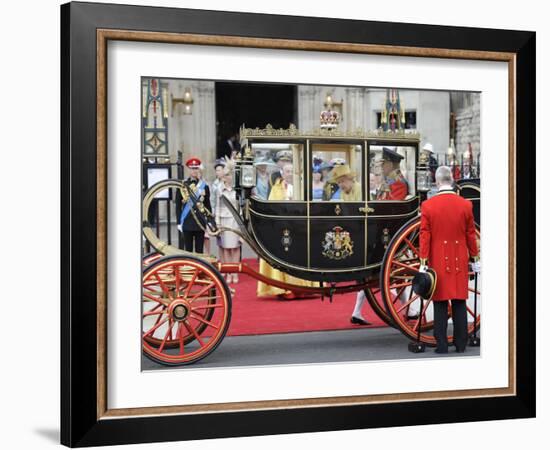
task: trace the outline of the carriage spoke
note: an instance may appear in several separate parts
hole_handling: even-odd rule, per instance
[[[417,247],[414,246],[410,240],[405,237],[404,240],[408,247],[412,250],[415,255],[419,255],[417,254],[419,253]]]
[[[178,297],[179,295],[180,290],[181,286],[181,274],[179,268],[180,267],[176,265],[174,266],[175,286],[175,296]]]
[[[148,332],[144,334],[144,337],[151,335],[152,336],[155,331],[161,326],[168,321],[168,317],[167,317],[161,321],[158,321]],[[163,316],[159,316],[159,318],[161,317]]]
[[[147,311],[143,313],[143,317],[151,316],[156,315],[160,315],[164,314],[165,310],[166,309],[164,309],[160,311],[156,311],[156,309],[162,305],[158,305],[158,306],[151,310]]]
[[[420,271],[418,270],[420,269],[413,266],[418,266],[421,264],[418,262],[416,262],[409,265],[405,264],[394,259],[393,261],[392,259],[392,264],[401,267],[401,268],[410,269],[416,272]]]
[[[173,299],[168,288],[164,282],[160,277],[158,273],[159,272],[155,272],[155,276],[159,282],[159,284],[162,290],[165,294],[170,300],[174,300]]]
[[[184,325],[190,333],[192,333],[195,338],[199,343],[202,347],[203,346],[205,345],[203,341],[200,337],[196,330],[187,323],[187,321],[183,321]]]
[[[215,287],[214,283],[210,283],[210,284],[202,288],[198,293],[194,295],[195,296],[188,301],[191,303],[197,300],[198,298],[199,297],[207,291],[212,288]]]
[[[219,326],[218,326],[211,322],[205,319],[199,314],[191,313],[191,317],[196,319],[201,322],[207,325],[212,327],[217,330],[219,329]]]
[[[404,282],[406,283],[402,283],[391,285],[388,287],[391,289],[398,289],[396,288],[411,286],[412,284],[412,282]]]
[[[183,332],[182,327],[183,329],[183,324],[181,321],[178,325],[177,336],[177,338],[179,342],[179,346],[180,350],[179,351],[179,355],[184,355],[185,351],[184,342]]]
[[[192,287],[193,286],[198,275],[198,270],[199,269],[195,270],[191,279],[188,283],[184,296],[184,298],[188,298],[189,295]]]
[[[167,330],[163,340],[159,348],[159,352],[163,353],[162,352],[165,346],[169,336],[171,341],[172,339],[172,329],[174,325],[174,320],[173,322],[170,318],[169,323],[168,330]]]
[[[401,287],[397,294],[395,296],[392,303],[395,304],[400,298],[400,297],[404,291],[406,287]]]
[[[404,309],[409,306],[420,297],[418,296],[420,295],[416,294],[405,303],[396,310],[396,313],[399,313]]]
[[[143,292],[143,296],[153,301],[161,304],[167,306],[170,302],[166,300],[161,298],[155,297],[147,293]]]
[[[193,311],[195,311],[201,309],[209,309],[222,308],[225,306],[222,304],[208,304],[206,305],[202,305],[194,306],[190,309]]]

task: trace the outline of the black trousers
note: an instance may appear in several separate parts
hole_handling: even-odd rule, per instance
[[[465,300],[451,300],[452,309],[453,331],[453,340],[457,351],[464,351],[466,347],[468,334],[467,329],[467,312]],[[434,336],[436,340],[437,350],[444,353],[448,348],[447,337],[448,305],[448,301],[433,301],[434,309]]]
[[[184,250],[191,252],[203,253],[204,247],[204,232],[201,230],[197,231],[183,231]]]

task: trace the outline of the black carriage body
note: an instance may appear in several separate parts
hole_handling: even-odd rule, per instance
[[[245,139],[243,144],[251,147],[259,143],[287,143],[300,149],[300,167],[304,178],[300,190],[301,200],[266,200],[250,195],[244,202],[243,227],[258,254],[274,267],[292,275],[306,280],[331,282],[377,280],[386,248],[394,234],[409,220],[418,215],[420,202],[416,187],[416,174],[412,172],[410,189],[415,193],[402,201],[369,199],[370,185],[369,166],[371,147],[384,147],[407,146],[414,157],[413,171],[415,172],[418,159],[418,135],[407,135],[379,137],[310,136],[299,137],[251,136],[256,130],[240,130]],[[355,146],[357,154],[357,169],[363,174],[362,201],[313,201],[311,183],[314,150],[316,146]],[[329,241],[335,236],[346,244],[340,249],[331,248]]]

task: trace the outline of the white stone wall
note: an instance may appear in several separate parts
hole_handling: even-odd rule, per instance
[[[468,143],[472,143],[472,149],[474,161],[477,161],[477,155],[481,152],[480,145],[480,94],[474,93],[465,93],[462,95],[470,97],[460,102],[456,111],[456,138],[455,142],[457,153],[459,157],[468,149]]]
[[[161,80],[167,83],[168,89],[169,115],[168,123],[169,137],[169,151],[172,161],[176,160],[178,150],[183,152],[183,162],[192,156],[199,157],[205,166],[204,176],[208,181],[214,177],[213,165],[216,153],[216,123],[214,82],[207,81]],[[190,88],[194,102],[191,115],[183,115],[183,105],[179,104],[172,112],[170,93],[175,98],[182,98],[186,88]]]

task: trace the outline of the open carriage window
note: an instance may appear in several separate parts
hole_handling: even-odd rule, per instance
[[[290,143],[253,143],[251,147],[255,157],[254,163],[257,175],[256,182],[256,186],[253,191],[253,195],[261,200],[276,201],[299,201],[304,200],[303,195],[304,190],[303,157],[303,145]]]
[[[310,199],[314,201],[362,201],[362,177],[361,162],[362,146],[353,144],[311,144],[312,156]]]
[[[391,146],[371,146],[369,150],[369,196],[370,200],[389,200],[400,201],[407,200],[415,196],[415,148],[406,146]]]

